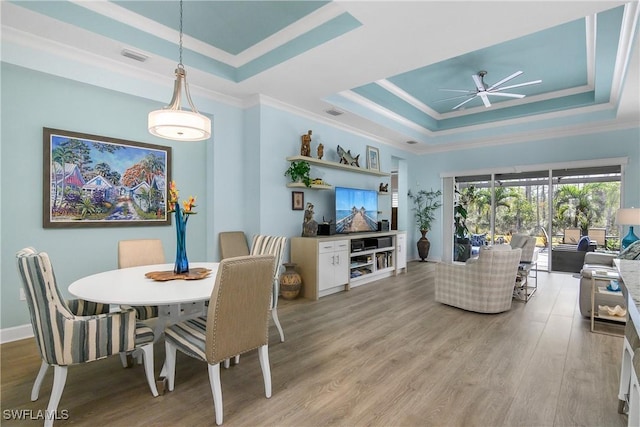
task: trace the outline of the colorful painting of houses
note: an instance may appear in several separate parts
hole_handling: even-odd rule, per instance
[[[55,226],[62,223],[85,223],[131,225],[159,223],[169,223],[168,215],[166,211],[166,184],[170,167],[170,147],[163,147],[61,131],[45,128],[49,163],[49,209],[45,216],[45,225]]]

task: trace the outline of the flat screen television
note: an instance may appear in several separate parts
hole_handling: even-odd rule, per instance
[[[368,232],[377,231],[378,191],[341,187],[335,187],[335,205],[336,233],[345,233]]]

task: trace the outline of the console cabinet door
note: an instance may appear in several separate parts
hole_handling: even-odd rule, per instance
[[[318,290],[320,291],[332,288],[341,285],[347,285],[349,273],[348,266],[349,259],[348,250],[348,241],[343,241],[319,242],[318,253]]]
[[[396,268],[397,270],[406,268],[406,238],[406,233],[399,233],[396,237],[396,253],[397,251],[396,260]]]

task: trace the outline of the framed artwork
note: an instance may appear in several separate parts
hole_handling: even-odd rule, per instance
[[[167,213],[166,201],[168,184],[171,180],[171,147],[162,146],[43,127],[43,228],[109,227],[171,225],[171,215]]]
[[[370,169],[380,171],[379,152],[378,148],[373,147],[371,146],[367,146],[367,151],[366,149],[367,157],[367,168]]]
[[[298,191],[293,191],[292,194],[292,210],[304,210],[304,192]]]

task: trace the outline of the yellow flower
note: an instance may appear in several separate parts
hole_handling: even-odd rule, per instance
[[[169,212],[175,212],[178,207],[177,204],[179,196],[179,192],[176,185],[175,181],[171,181],[169,188],[168,203],[170,209]],[[196,214],[193,210],[196,206],[196,197],[190,195],[189,200],[183,201],[183,214]]]
[[[183,201],[183,205],[184,209],[183,209],[185,213],[192,213],[192,208],[196,207],[195,202],[196,202],[196,198],[192,196],[191,195],[187,201]]]

